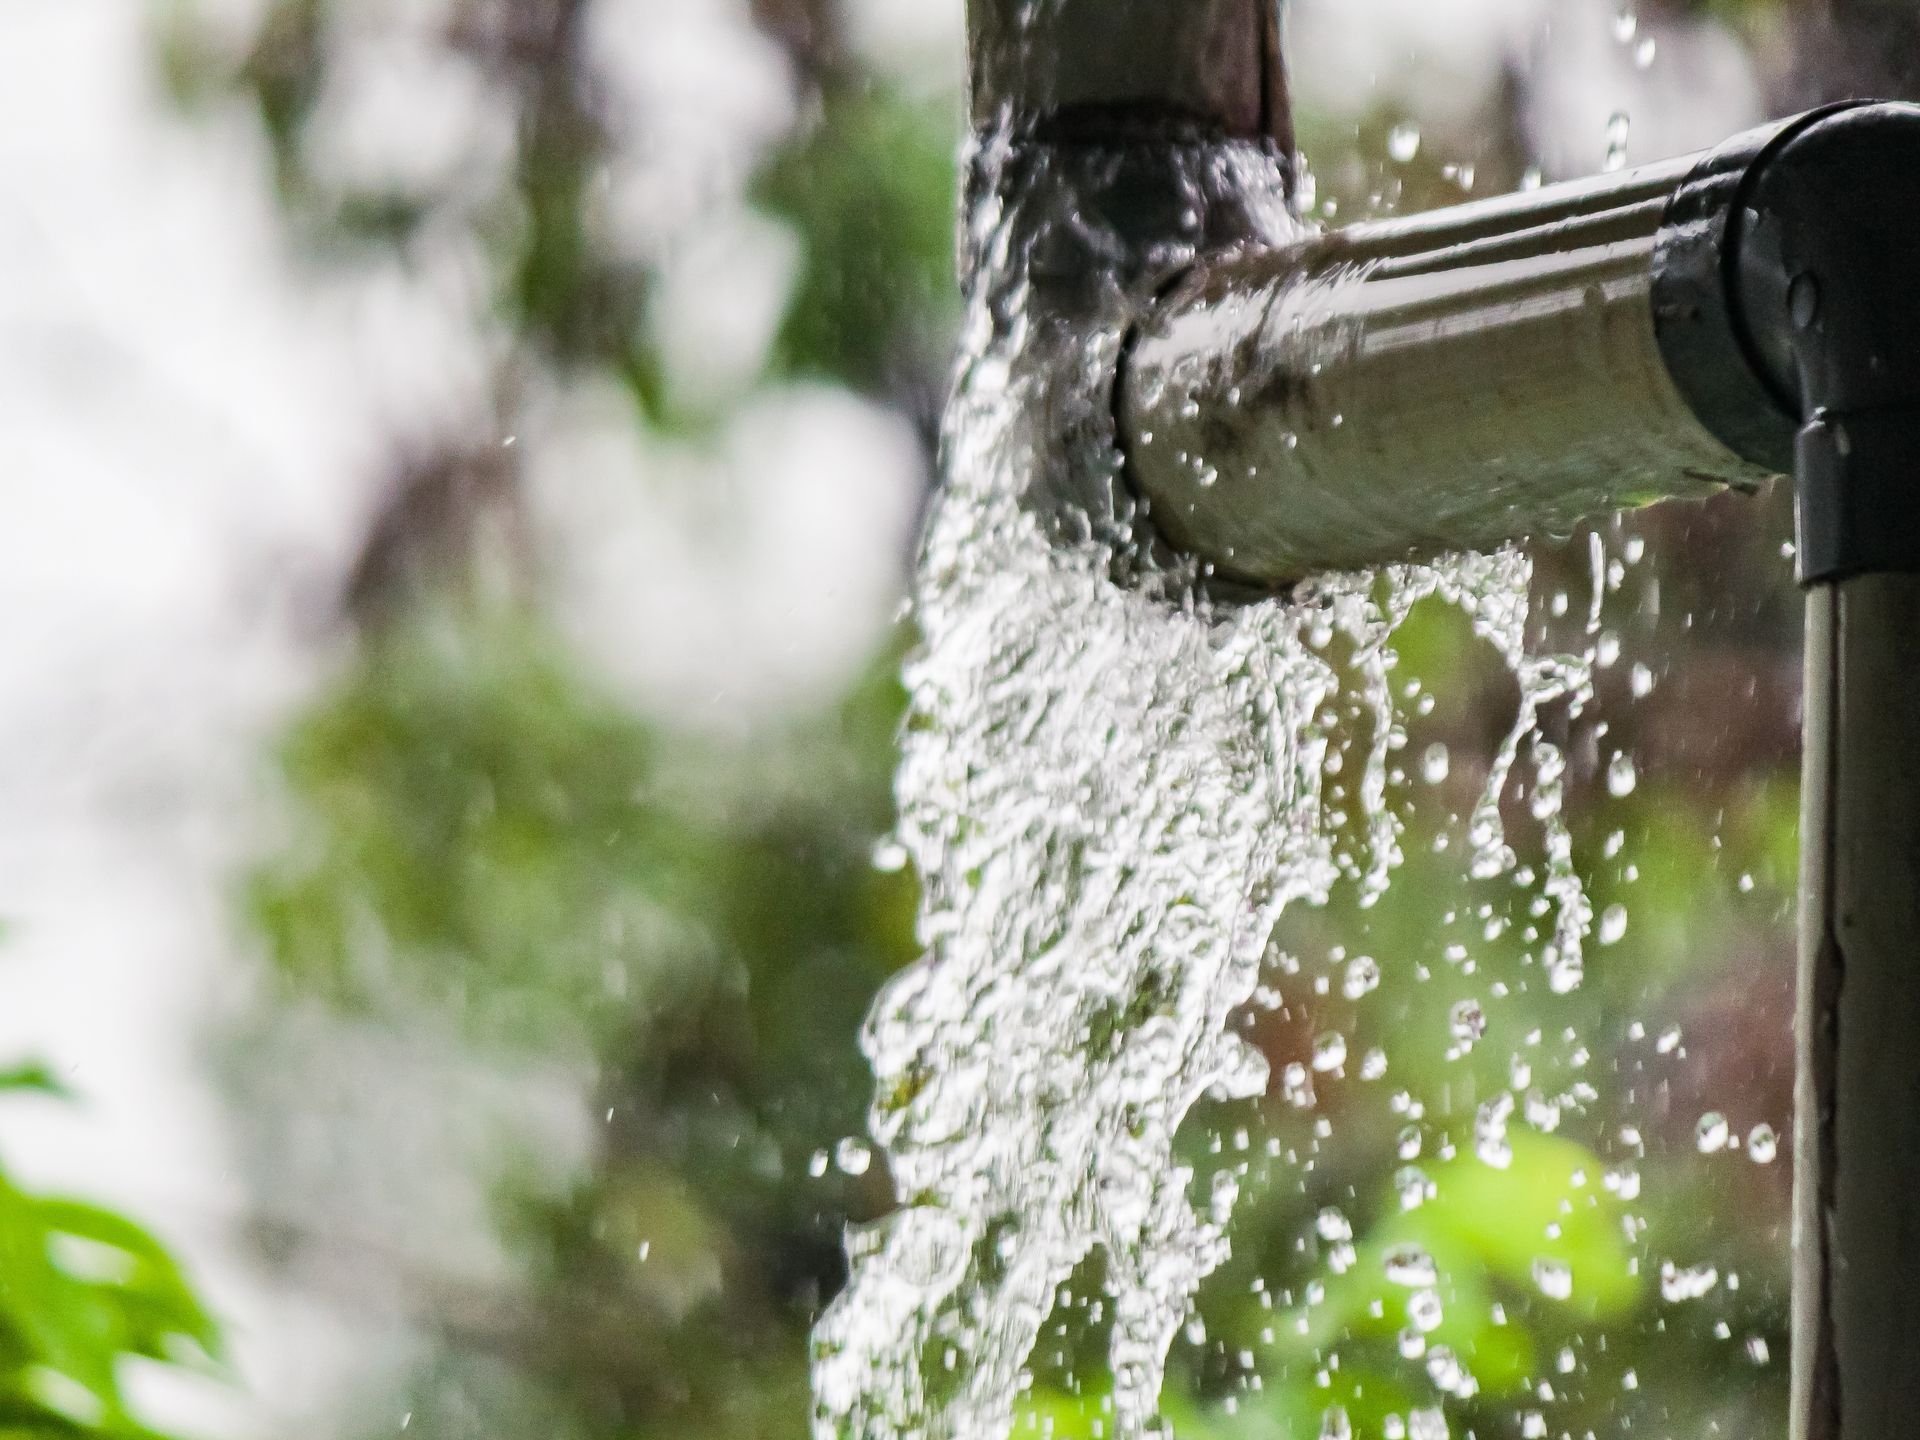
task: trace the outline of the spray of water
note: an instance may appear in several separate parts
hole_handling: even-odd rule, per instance
[[[1197,1100],[1262,1094],[1268,1065],[1229,1025],[1259,984],[1276,920],[1288,906],[1321,903],[1344,877],[1377,897],[1399,858],[1399,826],[1387,796],[1390,758],[1407,734],[1390,678],[1394,629],[1417,603],[1435,597],[1460,609],[1519,681],[1520,704],[1471,829],[1479,874],[1511,866],[1497,801],[1517,765],[1527,764],[1553,870],[1546,883],[1559,915],[1548,964],[1557,986],[1577,984],[1588,914],[1554,803],[1561,760],[1534,727],[1540,705],[1589,683],[1580,663],[1526,653],[1528,562],[1514,552],[1310,583],[1283,600],[1227,605],[1164,586],[1115,584],[1115,549],[1094,525],[1075,537],[1025,503],[1072,413],[1036,435],[1030,419],[1100,387],[1062,384],[1061,373],[1110,366],[1107,342],[1036,335],[1003,214],[976,216],[976,239],[1000,275],[975,295],[970,352],[949,421],[946,482],[925,540],[916,607],[924,645],[908,671],[912,701],[899,777],[900,843],[922,879],[921,959],[880,996],[863,1038],[878,1084],[870,1125],[888,1155],[899,1204],[891,1218],[850,1236],[851,1282],[815,1332],[816,1435],[994,1440],[1008,1433],[1038,1336],[1074,1270],[1096,1254],[1104,1261],[1115,1436],[1156,1434],[1165,1356],[1202,1280],[1225,1259],[1232,1193],[1201,1196],[1175,1157],[1175,1133]],[[1333,716],[1357,706],[1367,717],[1357,755],[1335,767]]]

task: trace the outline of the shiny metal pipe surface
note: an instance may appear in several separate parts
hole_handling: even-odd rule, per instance
[[[1807,708],[1795,1141],[1796,1165],[1793,1440],[1870,1440],[1911,1432],[1920,1370],[1920,1287],[1914,1276],[1920,1168],[1920,978],[1913,951],[1920,928],[1920,772],[1912,752],[1920,718],[1920,575],[1872,574],[1814,587],[1808,595]]]
[[[988,131],[1010,123],[1015,131],[1050,130],[1064,118],[1082,138],[1122,139],[1181,124],[1223,137],[1271,139],[1291,155],[1291,119],[1281,53],[1279,0],[968,0],[971,107],[976,126]]]
[[[1129,477],[1161,535],[1233,580],[1274,587],[1312,573],[1500,544],[1520,534],[1564,531],[1586,517],[1667,498],[1755,488],[1769,473],[1738,457],[1706,430],[1674,385],[1656,339],[1652,296],[1655,249],[1671,199],[1699,162],[1690,156],[1623,174],[1305,238],[1291,247],[1204,262],[1139,325],[1119,387],[1118,408]]]

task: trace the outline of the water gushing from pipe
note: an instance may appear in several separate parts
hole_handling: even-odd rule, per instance
[[[871,1128],[889,1157],[899,1210],[850,1238],[851,1282],[815,1331],[816,1435],[881,1440],[907,1436],[991,1440],[1008,1434],[1041,1330],[1077,1267],[1097,1253],[1105,1263],[1114,1436],[1160,1434],[1159,1397],[1167,1353],[1201,1282],[1225,1258],[1232,1193],[1194,1196],[1194,1175],[1175,1160],[1175,1132],[1201,1097],[1252,1097],[1268,1087],[1268,1061],[1229,1026],[1260,985],[1276,920],[1289,906],[1321,904],[1344,878],[1377,897],[1399,859],[1400,824],[1388,792],[1389,758],[1405,741],[1406,699],[1390,685],[1395,628],[1429,597],[1458,608],[1514,674],[1520,702],[1471,830],[1477,874],[1512,868],[1498,802],[1515,766],[1530,765],[1556,920],[1544,960],[1557,985],[1576,985],[1590,915],[1556,805],[1560,756],[1535,727],[1541,705],[1589,689],[1584,662],[1527,652],[1528,561],[1513,551],[1317,581],[1260,604],[1217,604],[1176,574],[1116,585],[1127,505],[1066,525],[1030,500],[1064,462],[1082,468],[1077,490],[1123,496],[1107,403],[1120,331],[1057,324],[1033,293],[1033,237],[984,186],[970,236],[982,263],[971,301],[968,346],[946,433],[946,481],[924,541],[915,610],[924,643],[908,669],[911,702],[898,781],[900,845],[922,879],[921,960],[882,993],[863,1036],[878,1081]],[[1357,706],[1367,719],[1347,741],[1337,715]]]

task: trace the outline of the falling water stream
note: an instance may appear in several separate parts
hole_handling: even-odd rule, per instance
[[[1257,1097],[1270,1086],[1268,1060],[1231,1025],[1269,978],[1276,922],[1289,907],[1318,906],[1344,881],[1370,904],[1400,862],[1402,826],[1392,796],[1414,699],[1394,682],[1396,629],[1423,600],[1453,606],[1512,673],[1519,700],[1467,830],[1476,877],[1512,870],[1499,799],[1521,768],[1542,834],[1539,888],[1553,912],[1536,960],[1554,992],[1578,986],[1590,913],[1557,812],[1562,755],[1538,733],[1540,707],[1591,687],[1585,661],[1527,650],[1529,562],[1515,551],[1313,582],[1283,600],[1228,605],[1115,583],[1112,544],[1047,525],[1021,500],[1049,460],[1021,430],[1037,379],[1017,361],[1034,343],[1006,284],[975,294],[971,351],[948,423],[946,483],[924,542],[915,609],[924,644],[910,667],[897,844],[922,881],[921,960],[880,995],[863,1038],[878,1084],[870,1125],[889,1160],[898,1210],[850,1237],[851,1283],[815,1331],[816,1434],[990,1440],[1008,1434],[1043,1326],[1076,1269],[1096,1254],[1103,1263],[1112,1436],[1164,1433],[1159,1400],[1167,1355],[1203,1280],[1225,1260],[1237,1182],[1225,1172],[1203,1186],[1176,1155],[1175,1134],[1200,1100]],[[1502,1093],[1479,1116],[1479,1150],[1499,1165],[1513,1096]],[[1003,271],[1020,258],[992,242],[1008,218],[991,211],[974,224]]]

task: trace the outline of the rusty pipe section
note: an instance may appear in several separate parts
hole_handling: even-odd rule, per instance
[[[1674,203],[1703,161],[1691,156],[1617,175],[1320,235],[1286,248],[1202,263],[1137,328],[1120,386],[1119,414],[1130,479],[1160,533],[1178,549],[1205,558],[1223,578],[1274,587],[1316,571],[1357,568],[1447,551],[1492,548],[1519,535],[1562,532],[1589,517],[1662,499],[1754,488],[1779,467],[1744,458],[1716,435],[1675,382],[1656,329],[1656,281]]]

